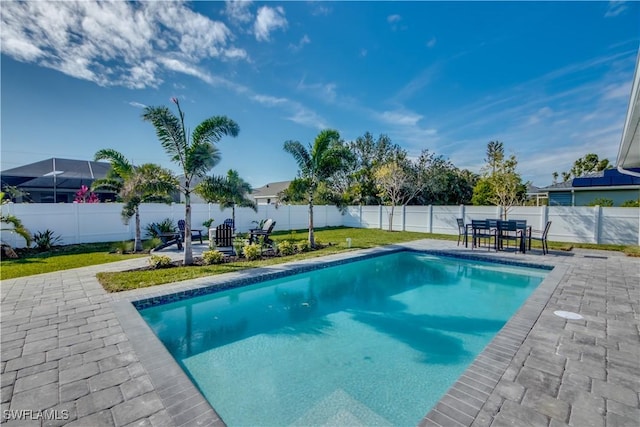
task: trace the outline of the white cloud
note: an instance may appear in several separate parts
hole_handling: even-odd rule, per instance
[[[431,39],[426,42],[426,46],[429,48],[434,48],[437,42],[437,41],[436,37],[432,37]]]
[[[325,129],[329,127],[326,123],[326,121],[316,113],[301,106],[294,112],[293,116],[287,117],[287,119],[299,124],[306,126],[312,127],[320,130]]]
[[[253,2],[249,0],[227,0],[225,3],[225,13],[229,18],[231,22],[241,24],[245,24],[249,22],[253,19],[253,16],[249,9]]]
[[[607,17],[615,17],[619,15],[624,12],[627,8],[626,1],[616,0],[611,0],[613,1],[609,1],[608,7],[606,12],[604,16]]]
[[[162,73],[168,69],[207,79],[208,74],[199,70],[199,63],[206,59],[242,59],[248,57],[244,50],[231,45],[232,33],[223,23],[215,21],[193,11],[183,2],[101,2],[79,1],[49,2],[38,1],[34,2],[3,2],[1,18],[0,47],[2,53],[20,61],[33,63],[56,70],[77,78],[91,81],[103,86],[123,86],[131,88],[157,87],[162,81]]]
[[[285,15],[284,9],[280,6],[273,8],[266,6],[262,6],[258,11],[254,26],[254,32],[255,36],[258,41],[269,41],[271,32],[277,29],[286,29],[288,24]]]
[[[311,41],[309,37],[305,34],[300,40],[297,44],[290,44],[289,47],[292,51],[297,52],[301,50],[305,45],[311,43]]]
[[[311,93],[318,98],[330,103],[335,102],[337,96],[336,89],[337,85],[334,83],[316,83],[308,84],[302,79],[297,86],[297,90],[304,92]]]
[[[394,15],[390,15],[387,17],[387,21],[392,24],[395,23],[396,23],[402,20],[402,18],[401,16],[397,14],[392,14]]]
[[[145,104],[134,101],[131,101],[127,103],[129,104],[129,105],[137,108],[141,108],[142,109],[148,107]]]
[[[250,98],[264,105],[270,106],[274,106],[286,104],[290,101],[285,98],[281,98],[265,95],[256,94]]]
[[[415,113],[403,110],[398,111],[386,111],[377,114],[378,119],[392,125],[409,126],[416,126],[423,116]]]

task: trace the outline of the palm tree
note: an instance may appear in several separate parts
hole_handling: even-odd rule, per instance
[[[184,123],[184,113],[181,109],[177,98],[172,98],[178,109],[179,116],[174,115],[167,107],[146,107],[142,115],[143,120],[150,122],[155,128],[158,139],[171,160],[180,166],[184,175],[184,184],[179,186],[179,190],[185,195],[185,220],[184,265],[191,265],[193,261],[191,238],[191,185],[194,178],[201,178],[220,161],[220,153],[214,143],[219,141],[225,135],[237,136],[239,132],[239,126],[232,120],[224,116],[213,116],[200,123],[194,130],[189,138]]]
[[[24,238],[26,243],[27,247],[30,247],[32,240],[32,236],[28,229],[24,226],[19,218],[14,215],[6,213],[0,210],[0,223],[2,223],[2,226],[0,226],[0,231],[6,231],[13,232]],[[9,199],[5,199],[5,192],[0,192],[0,204],[3,205],[9,203]],[[9,227],[5,227],[4,224],[9,225]],[[2,245],[6,245],[3,241]]]
[[[94,156],[95,160],[108,160],[111,164],[111,168],[106,178],[94,181],[92,189],[116,193],[124,205],[121,213],[124,223],[128,224],[131,217],[135,217],[135,230],[134,251],[143,251],[142,247],[139,205],[146,202],[158,202],[171,203],[171,194],[177,186],[177,181],[172,172],[155,164],[146,164],[135,166],[116,150],[110,149],[104,149],[99,151]]]
[[[222,209],[232,208],[232,215],[233,223],[235,226],[235,206],[248,207],[257,212],[257,206],[254,200],[247,196],[252,190],[251,186],[241,178],[236,170],[230,169],[225,176],[215,176],[207,177],[195,187],[194,191],[209,203],[219,203]]]
[[[348,157],[348,152],[341,142],[339,133],[335,130],[328,129],[320,132],[315,139],[313,144],[306,148],[299,141],[286,141],[283,149],[293,156],[299,168],[299,177],[292,182],[290,188],[304,189],[309,206],[309,246],[315,248],[313,216],[314,195],[320,183],[325,182],[333,175],[344,167],[344,159]]]

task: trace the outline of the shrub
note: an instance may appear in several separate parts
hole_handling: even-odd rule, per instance
[[[261,249],[262,249],[260,245],[256,243],[251,243],[253,244],[245,244],[243,248],[243,252],[245,257],[249,260],[256,260],[260,258],[261,256]]]
[[[124,254],[133,251],[133,242],[129,241],[121,241],[123,242],[118,242],[112,245],[112,252],[120,254]]]
[[[211,225],[214,221],[214,219],[212,218],[210,218],[206,220],[201,224],[208,229],[212,226]]]
[[[217,264],[224,262],[224,255],[222,252],[215,250],[212,250],[208,251],[204,251],[202,254],[203,263],[206,265]]]
[[[279,251],[281,255],[286,256],[292,255],[295,253],[296,249],[294,245],[289,241],[285,240],[277,244],[278,251]]]
[[[48,251],[54,246],[61,243],[63,239],[59,236],[56,236],[52,230],[48,229],[41,232],[37,232],[33,234],[33,242],[36,249],[40,251]]]
[[[142,245],[144,250],[148,251],[156,247],[162,243],[162,242],[159,238],[155,237],[147,240],[143,240]]]
[[[151,255],[150,259],[149,260],[149,265],[153,268],[160,268],[167,267],[172,265],[172,261],[170,257],[165,255]]]
[[[593,200],[586,206],[595,206],[608,207],[612,207],[614,204],[612,199],[601,198],[597,198]]]
[[[638,200],[628,200],[622,203],[621,206],[622,207],[640,207],[640,199],[636,199]]]
[[[160,231],[164,233],[177,232],[177,227],[169,217],[159,222],[153,222],[146,225],[145,228],[146,233],[153,238],[158,237],[156,232],[154,229],[154,225],[157,226]]]
[[[307,240],[303,240],[305,241],[298,242],[297,246],[297,250],[300,252],[304,252],[309,251],[310,248],[309,243]]]
[[[238,236],[234,238],[232,245],[233,245],[234,251],[238,257],[242,256],[243,251],[243,247],[248,243],[246,239],[239,234]]]

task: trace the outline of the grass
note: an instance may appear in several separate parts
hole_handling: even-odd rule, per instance
[[[315,233],[316,239],[323,244],[333,244],[320,250],[284,257],[279,257],[250,262],[245,261],[209,266],[197,266],[145,271],[133,271],[113,273],[98,273],[98,278],[105,288],[112,292],[150,286],[217,274],[321,256],[350,250],[366,248],[427,238],[453,241],[457,241],[457,235],[433,234],[409,232],[396,232],[390,233],[384,230],[332,227],[324,229],[317,229]],[[108,253],[122,243],[98,243],[63,246],[53,251],[36,254],[27,254],[21,259],[3,259],[0,264],[0,279],[7,279],[123,260],[145,255],[124,255]],[[640,248],[636,245],[607,245],[549,242],[550,249],[568,251],[575,248],[621,251],[630,256],[640,256]],[[272,235],[275,241],[289,240],[295,242],[307,240],[307,230],[297,230],[288,232],[277,232]],[[351,249],[346,248],[346,237],[353,239]],[[539,242],[533,242],[534,247],[540,248]]]
[[[108,263],[138,257],[145,256],[145,254],[129,254],[125,255],[113,253],[109,253],[114,246],[114,243],[92,243],[90,244],[84,244],[70,245],[58,247],[50,251],[39,253],[24,253],[20,259],[2,259],[0,266],[0,279],[4,280],[14,278],[75,268],[93,265]]]

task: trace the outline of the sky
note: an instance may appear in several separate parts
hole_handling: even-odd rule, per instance
[[[151,124],[140,119],[145,106],[166,106],[176,111],[170,98],[178,97],[189,129],[209,117],[224,114],[240,125],[238,137],[225,137],[217,144],[223,159],[210,173],[223,174],[232,167],[254,187],[294,178],[298,170],[293,157],[282,149],[287,139],[311,144],[321,129],[337,129],[346,142],[367,133],[385,134],[415,157],[424,149],[449,159],[455,166],[481,172],[488,141],[502,141],[507,155],[515,154],[522,179],[538,186],[550,185],[553,171],[568,171],[575,160],[590,152],[615,162],[625,119],[640,40],[640,2],[366,2],[278,1],[176,2],[4,2],[0,4],[1,93],[0,98],[1,171],[52,157],[91,160],[98,149],[113,148],[136,164],[153,162],[179,172],[162,148]]]

